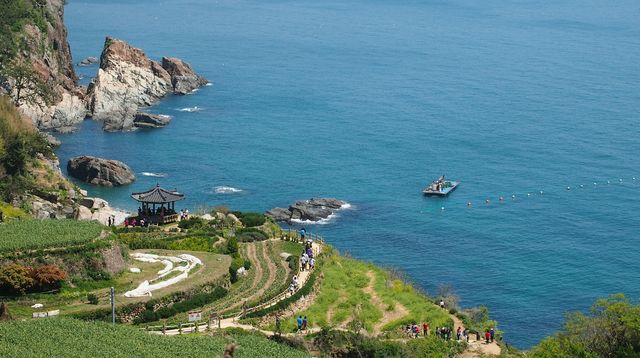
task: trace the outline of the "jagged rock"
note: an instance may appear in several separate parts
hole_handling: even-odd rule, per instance
[[[136,127],[143,128],[158,128],[163,127],[171,121],[171,117],[166,115],[160,115],[143,112],[137,112],[133,121],[133,122]]]
[[[77,64],[80,66],[89,66],[95,64],[99,62],[99,59],[96,57],[91,56],[82,60]]]
[[[65,134],[74,133],[78,131],[78,129],[77,127],[69,126],[63,126],[61,127],[53,128],[54,131],[58,133]]]
[[[313,221],[319,221],[327,218],[340,209],[347,203],[343,201],[333,198],[313,198],[306,201],[299,201],[289,206],[289,209],[281,208],[275,208],[268,211],[264,214],[277,221],[284,222],[288,222],[292,220]]]
[[[21,112],[32,119],[33,123],[40,129],[49,130],[63,131],[67,128],[72,128],[83,121],[87,114],[85,103],[81,98],[68,92],[63,92],[60,98],[60,101],[53,105],[49,106],[39,106],[33,103],[25,103],[19,107]]]
[[[70,159],[67,165],[67,172],[72,176],[83,181],[96,185],[107,186],[116,186],[128,184],[135,180],[135,176],[132,170],[125,164],[119,161],[102,159],[90,156],[81,156]]]
[[[107,37],[100,61],[100,67],[97,75],[90,84],[87,90],[87,103],[93,119],[105,121],[104,130],[131,130],[134,125],[134,118],[140,107],[148,106],[170,93],[181,93],[192,90],[206,83],[206,80],[194,73],[189,64],[177,59],[166,59],[166,65],[172,75],[160,64],[149,59],[142,50],[133,47],[121,40]]]
[[[57,147],[61,145],[61,141],[52,135],[48,133],[47,132],[44,136],[48,143],[53,147]]]
[[[208,81],[203,77],[195,73],[189,64],[177,58],[172,58],[162,57],[162,67],[168,72],[171,77],[171,82],[174,93],[184,95],[208,83]]]

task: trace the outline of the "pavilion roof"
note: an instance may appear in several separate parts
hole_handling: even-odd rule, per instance
[[[185,195],[176,191],[171,191],[161,188],[158,183],[154,188],[144,192],[131,193],[131,197],[138,202],[153,203],[166,203],[178,201],[184,199]]]

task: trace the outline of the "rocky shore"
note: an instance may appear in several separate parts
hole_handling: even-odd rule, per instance
[[[119,186],[131,183],[135,180],[135,176],[131,168],[122,162],[115,160],[110,160],[89,156],[79,156],[69,160],[67,164],[67,170],[69,175],[83,181],[94,185],[107,186]]]
[[[312,222],[317,222],[328,219],[330,216],[335,214],[338,210],[343,209],[349,204],[347,202],[333,198],[312,198],[305,201],[298,201],[292,204],[287,208],[274,208],[264,213],[278,222],[309,221]]]

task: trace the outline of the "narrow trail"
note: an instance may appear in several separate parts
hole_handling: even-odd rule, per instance
[[[481,338],[479,341],[475,339],[475,335],[471,335],[469,340],[468,347],[458,358],[476,358],[488,356],[499,356],[501,353],[501,349],[496,341],[486,344],[481,333]],[[461,327],[463,331],[465,327],[459,318],[454,315],[450,315],[450,316],[454,322],[454,333],[457,327]]]
[[[264,273],[261,262],[258,258],[256,247],[256,244],[246,244],[247,252],[247,257],[252,264],[252,269],[255,269],[253,280],[251,286],[243,292],[254,292],[257,288]],[[246,302],[248,302],[248,298],[243,299],[238,299],[236,302],[225,308],[225,311],[233,309],[242,306]]]
[[[382,300],[378,295],[374,288],[376,279],[374,271],[368,271],[367,275],[369,278],[369,285],[362,290],[371,296],[371,303],[380,309],[384,316],[374,325],[372,334],[375,336],[380,334],[383,326],[390,322],[397,320],[410,314],[407,308],[403,306],[399,301],[395,301],[395,306],[392,311],[388,311],[387,308]]]
[[[266,282],[256,292],[257,285],[254,287],[253,285],[251,292],[256,291],[245,299],[245,301],[250,302],[262,296],[266,290],[272,286],[276,278],[276,266],[271,259],[269,255],[265,251],[269,249],[266,247],[265,242],[264,242],[254,244],[257,245],[261,245],[262,253],[261,258],[265,261],[256,261],[256,263],[266,262],[267,265],[268,275]],[[260,272],[260,276],[261,278],[264,272]],[[262,270],[262,265],[260,265],[260,266]]]

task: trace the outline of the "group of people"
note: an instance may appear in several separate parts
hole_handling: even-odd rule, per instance
[[[453,327],[441,326],[443,327],[436,327],[435,331],[435,335],[440,338],[447,341],[453,339]],[[421,335],[421,327],[414,322],[413,324],[407,324],[405,328],[405,333],[408,337],[417,338]],[[455,339],[459,341],[464,341],[469,342],[471,333],[468,328],[457,327]],[[484,335],[485,341],[488,344],[494,342],[495,336],[495,330],[492,326],[490,329],[485,331]],[[422,335],[427,336],[431,335],[429,323],[426,322],[422,324]],[[481,341],[480,331],[475,331],[476,341]]]
[[[297,319],[297,330],[298,332],[302,331],[306,331],[308,327],[308,321],[307,316],[304,316],[304,317],[300,315]]]
[[[314,268],[315,266],[315,259],[313,253],[312,245],[312,241],[311,240],[307,240],[305,245],[305,249],[304,249],[300,258],[301,270],[301,271],[310,270]]]
[[[189,210],[187,209],[181,209],[180,212],[180,220],[185,220],[189,218]]]
[[[299,284],[297,275],[294,275],[290,284],[289,289],[290,294],[293,295],[294,292],[299,288]]]
[[[115,226],[115,219],[116,221],[115,215],[112,215],[108,217],[108,225],[109,227],[114,226]]]
[[[132,227],[140,226],[141,227],[145,227],[149,225],[149,221],[142,218],[138,219],[134,218],[128,219],[130,218],[126,218],[123,224],[125,228]]]

